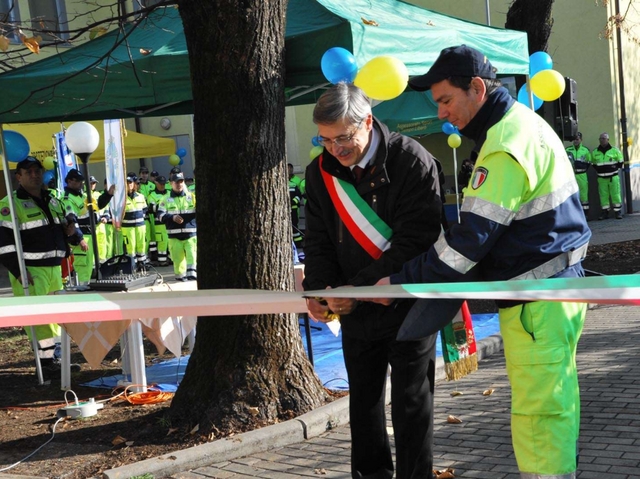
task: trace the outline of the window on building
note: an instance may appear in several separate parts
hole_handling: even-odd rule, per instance
[[[20,17],[20,13],[18,4],[18,0],[0,0],[0,33],[8,38],[13,42],[19,42],[18,32]]]
[[[57,32],[68,29],[66,12],[64,0],[29,0],[30,18],[33,28],[38,30],[43,29],[49,30]],[[57,33],[54,35],[48,35],[43,33],[41,35],[44,41],[52,41],[58,38],[68,38],[68,34],[64,33]]]

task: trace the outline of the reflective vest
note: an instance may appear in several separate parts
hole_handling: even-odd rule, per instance
[[[591,162],[591,154],[589,149],[584,146],[585,145],[580,144],[578,148],[572,145],[566,149],[566,151],[573,166],[575,175],[576,174],[586,173],[589,165]]]
[[[147,203],[143,195],[135,191],[132,196],[131,194],[126,195],[125,211],[122,223],[122,227],[136,227],[144,225],[144,219],[147,208]]]
[[[164,197],[165,198],[170,192],[166,190],[162,192],[156,189],[149,193],[148,199],[149,215],[155,217],[155,224],[158,225],[163,224],[157,217],[158,206]]]
[[[439,258],[452,269],[463,275],[479,263],[485,280],[532,279],[551,277],[580,262],[586,253],[590,234],[579,199],[578,187],[564,147],[553,130],[538,115],[516,102],[498,122],[487,130],[486,139],[481,148],[461,210],[464,219],[463,224],[454,226],[453,230],[462,234],[451,236],[449,245],[442,234],[435,246]],[[506,155],[518,163],[522,169],[513,170],[525,177],[516,179],[526,187],[519,198],[501,197],[501,188],[491,187],[492,182],[507,182],[510,178],[503,178],[504,172],[483,168],[484,160],[496,154]],[[493,178],[491,182],[483,183],[482,175]]]
[[[599,151],[599,148],[594,149],[591,154],[592,162],[596,170],[598,177],[606,178],[616,176],[619,170],[623,165],[623,154],[616,148],[611,146],[606,152]]]
[[[177,194],[173,190],[159,202],[157,215],[159,220],[166,225],[168,237],[171,239],[178,239],[183,240],[197,235],[196,219],[196,199],[194,194],[188,191]],[[179,215],[184,219],[183,223],[179,224],[173,221],[173,215]]]
[[[59,266],[66,254],[67,250],[64,231],[62,225],[65,221],[65,211],[62,201],[43,192],[43,201],[48,205],[48,211],[44,211],[24,189],[12,192],[19,226],[25,264],[29,266]],[[0,258],[4,264],[17,258],[13,230],[13,226],[9,206],[9,199],[6,197],[0,201]]]
[[[78,224],[83,234],[87,235],[91,234],[89,210],[88,206],[87,197],[84,192],[80,193],[65,188],[65,192],[62,199],[64,203],[67,214],[72,213],[76,215],[78,219]],[[92,196],[93,209],[94,213],[94,219],[97,223],[99,217],[98,214],[98,206],[95,196]]]

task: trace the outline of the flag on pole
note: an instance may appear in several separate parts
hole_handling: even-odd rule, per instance
[[[467,301],[464,301],[458,313],[454,318],[452,322],[448,323],[441,331],[441,338],[443,357],[445,364],[445,372],[447,380],[458,380],[474,371],[478,369],[477,349],[471,316],[468,306]]]
[[[77,164],[75,156],[68,148],[66,142],[64,128],[62,131],[54,135],[55,141],[55,146],[57,161],[58,176],[57,187],[59,191],[63,191],[65,186],[65,179],[69,170],[73,169],[77,169]]]
[[[121,229],[121,224],[125,208],[127,190],[126,183],[126,163],[124,154],[124,150],[121,120],[116,119],[114,120],[104,120],[105,156],[105,170],[107,182],[107,189],[114,184],[116,185],[114,195],[110,202],[110,206],[112,214],[112,223],[117,230]]]

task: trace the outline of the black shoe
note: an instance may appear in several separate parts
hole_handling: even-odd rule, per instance
[[[186,276],[185,280],[188,281],[197,281],[197,277],[195,276],[189,275],[191,276]]]
[[[604,220],[608,219],[608,211],[603,213],[598,217],[598,220]]]
[[[175,280],[178,282],[185,282],[189,280],[185,277],[175,277]]]
[[[615,219],[623,219],[623,217],[621,213],[619,212],[618,211],[615,215]]]

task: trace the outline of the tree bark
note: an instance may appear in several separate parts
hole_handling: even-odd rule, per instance
[[[294,288],[289,196],[287,187],[284,118],[284,43],[286,0],[178,0],[189,53],[193,92],[195,157],[197,165],[198,279],[200,289],[228,288],[290,290]],[[232,317],[201,317],[198,322],[196,343],[183,380],[172,403],[170,414],[192,426],[199,424],[200,430],[226,433],[249,429],[306,412],[324,403],[325,393],[304,352],[296,314]]]
[[[529,52],[531,54],[538,51],[547,51],[548,47],[548,42],[551,32],[553,24],[553,19],[551,15],[554,0],[514,0],[508,10],[506,18],[505,28],[527,32]]]

